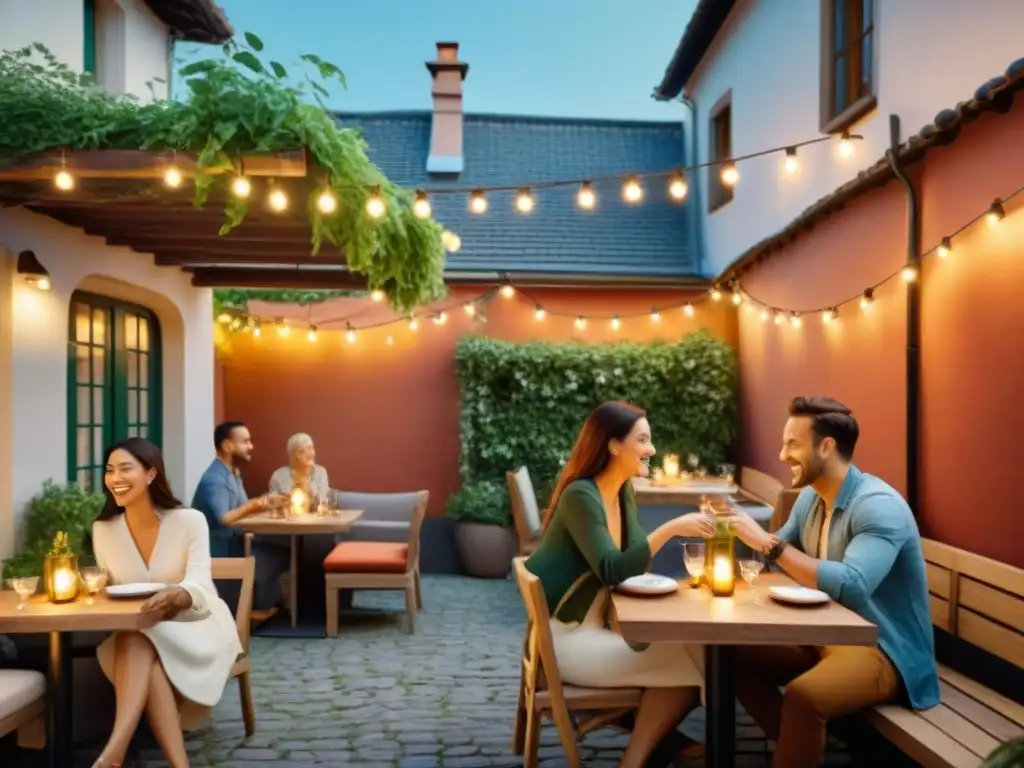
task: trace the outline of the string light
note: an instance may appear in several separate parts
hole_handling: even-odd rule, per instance
[[[738,169],[733,161],[728,161],[720,168],[720,179],[723,185],[729,188],[735,187],[739,181],[740,178]]]
[[[584,316],[580,315],[575,319],[574,324],[576,329],[581,331],[586,329],[587,322]]]
[[[916,267],[912,265],[906,265],[901,271],[901,276],[904,281],[908,283],[915,281],[918,275],[918,272]]]
[[[775,325],[781,325],[784,320],[783,314],[777,310],[774,313],[773,321]]]
[[[476,312],[476,306],[472,301],[464,305],[464,310],[467,315],[471,317],[475,316]]]
[[[688,186],[683,174],[674,174],[669,178],[668,189],[668,193],[671,199],[678,202],[685,200],[688,192]]]
[[[519,213],[524,214],[530,214],[534,210],[535,204],[535,199],[532,193],[529,189],[521,189],[517,195],[516,200],[516,208]]]
[[[797,155],[797,149],[794,147],[788,147],[785,151],[785,156],[783,164],[783,169],[786,174],[791,176],[796,174],[799,170],[800,165]]]
[[[276,322],[277,330],[279,337],[286,337],[290,335],[290,327],[286,321],[279,318]]]
[[[644,191],[639,179],[636,175],[631,175],[626,179],[622,189],[622,197],[625,202],[631,204],[639,204],[643,199],[644,195]]]
[[[1005,212],[1001,200],[997,198],[990,207],[987,213],[987,220],[990,226],[994,226],[1005,217]]]
[[[307,333],[307,340],[314,343],[317,339],[317,330],[316,326],[310,326]]]
[[[347,324],[345,337],[348,344],[354,344],[357,339],[357,335],[351,324]]]
[[[442,233],[442,244],[446,251],[453,253],[459,251],[461,247],[461,238],[455,233],[445,229]]]
[[[324,215],[329,215],[333,213],[337,210],[337,201],[333,194],[330,190],[325,190],[318,196],[316,204],[318,211]]]
[[[837,150],[840,157],[845,160],[852,158],[855,153],[855,148],[853,142],[853,136],[848,132],[844,131],[841,135]]]
[[[791,324],[794,328],[798,328],[802,326],[802,318],[799,312],[792,312],[790,319]]]
[[[252,189],[251,183],[245,176],[238,176],[231,182],[231,191],[234,196],[240,199],[246,199],[250,196]]]
[[[413,211],[416,216],[421,219],[425,219],[430,218],[432,211],[432,207],[427,194],[424,190],[418,190],[415,194],[415,199],[413,205]]]
[[[613,331],[618,331],[621,325],[620,319],[618,315],[614,315],[610,322],[610,325]]]
[[[417,331],[419,327],[419,323],[417,318],[414,317],[409,319],[408,326],[410,331]]]
[[[770,316],[768,311],[766,308],[761,311],[760,315],[760,319],[762,323],[766,323]]]
[[[444,325],[447,321],[447,312],[441,311],[434,316],[433,321],[435,325],[439,326]]]
[[[476,189],[471,193],[469,203],[469,209],[471,213],[478,215],[485,213],[488,207],[488,202],[482,189]]]
[[[386,344],[390,346],[391,345],[393,345],[394,341],[394,339],[392,335],[388,335],[386,338]]]
[[[366,202],[366,212],[368,216],[374,219],[379,219],[386,213],[386,206],[381,196],[379,187],[375,187],[371,189],[370,194]]]
[[[936,250],[937,255],[941,258],[945,258],[952,252],[952,245],[951,238],[947,237],[943,237],[939,245]]]
[[[685,316],[689,318],[693,318],[695,311],[693,305],[688,301],[684,306],[682,310]]]
[[[656,324],[661,322],[662,317],[657,309],[652,309],[650,315],[651,322]]]
[[[709,293],[710,297],[713,301],[719,301],[722,297],[721,290],[717,284],[711,288]]]
[[[822,319],[823,323],[827,324],[832,322],[838,318],[838,308],[831,308],[822,312]]]
[[[385,297],[385,293],[380,290],[373,290],[370,294],[370,299],[376,303],[379,303],[383,301]]]
[[[515,296],[515,288],[509,283],[504,284],[500,291],[503,298],[510,299]]]
[[[261,329],[259,321],[255,321],[252,325],[252,332],[253,336],[257,338],[261,336]]]
[[[860,301],[860,306],[863,311],[868,311],[871,307],[874,301],[874,294],[873,289],[869,288],[864,291]]]
[[[270,208],[276,212],[283,212],[289,207],[289,200],[287,194],[281,189],[275,186],[268,195],[267,201]]]
[[[743,303],[743,298],[742,294],[738,288],[734,286],[731,293],[731,299],[734,306],[739,306]]]
[[[580,208],[584,210],[593,210],[596,204],[596,195],[589,181],[583,181],[577,195],[577,203]]]
[[[539,321],[543,320],[546,315],[545,311],[541,305],[537,304],[535,308],[535,313],[534,311],[535,319]]]

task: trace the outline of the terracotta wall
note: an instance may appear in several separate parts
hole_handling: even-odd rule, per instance
[[[689,331],[704,326],[733,343],[736,337],[735,313],[731,306],[707,302],[702,294],[692,296],[697,311],[688,319],[679,309],[663,312],[661,322],[653,323],[646,315],[652,307],[672,306],[688,299],[678,291],[565,289],[535,289],[508,299],[497,296],[486,310],[487,324],[476,324],[459,306],[481,292],[459,288],[446,302],[449,319],[442,327],[425,320],[415,332],[402,325],[359,332],[355,344],[348,344],[340,331],[323,332],[326,320],[351,315],[344,305],[325,303],[314,310],[321,329],[316,343],[307,341],[300,322],[286,339],[266,328],[258,339],[246,334],[234,334],[230,351],[220,353],[221,418],[244,419],[252,430],[257,451],[245,481],[251,494],[263,491],[272,471],[285,462],[285,441],[296,431],[310,432],[316,443],[319,461],[328,469],[333,487],[351,490],[379,492],[427,489],[431,492],[430,516],[442,515],[447,497],[459,488],[459,405],[454,363],[454,345],[461,334],[480,333],[510,341],[587,339],[592,341],[678,339]],[[578,312],[588,316],[639,313],[645,316],[624,320],[618,332],[612,331],[607,320],[591,320],[582,334],[573,327]],[[550,312],[568,312],[569,317],[548,316],[539,323],[533,315],[536,300]],[[380,306],[361,311],[353,326],[372,322]],[[270,312],[306,317],[309,310],[265,308]]]
[[[926,535],[1002,561],[1024,567],[1024,528],[1015,481],[1020,475],[1019,436],[1024,430],[1022,351],[1024,320],[1024,207],[1019,199],[1007,204],[1007,218],[994,228],[980,222],[956,238],[949,258],[927,257],[922,274],[922,406],[920,523]],[[905,373],[906,309],[904,284],[897,278],[878,292],[870,314],[852,304],[843,308],[840,322],[826,326],[810,317],[801,329],[760,323],[756,315],[741,311],[739,325],[745,462],[787,480],[788,474],[777,459],[788,400],[796,394],[834,395],[853,409],[863,427],[856,463],[903,490],[905,486]],[[899,185],[892,183],[855,201],[761,265],[744,282],[744,288],[771,305],[812,308],[838,303],[903,266],[906,245],[906,197]],[[912,171],[921,193],[924,247],[929,249],[999,198],[1024,186],[1024,105],[1019,102],[1008,115],[985,114],[949,146],[932,150]]]

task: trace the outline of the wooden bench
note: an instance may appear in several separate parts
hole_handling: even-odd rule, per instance
[[[0,738],[17,731],[18,746],[36,749],[42,749],[45,745],[45,698],[46,684],[45,677],[39,672],[15,669],[2,669],[0,673]]]
[[[1024,707],[947,666],[939,665],[941,705],[925,711],[913,711],[897,705],[879,706],[866,713],[867,720],[886,738],[908,756],[927,768],[976,768],[998,745],[1024,734]],[[1016,667],[1024,669],[1024,570],[930,540],[924,539],[924,545],[933,624],[953,637],[977,647]]]

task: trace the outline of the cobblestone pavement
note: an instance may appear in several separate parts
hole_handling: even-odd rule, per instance
[[[357,593],[355,605],[392,612],[345,624],[336,640],[253,639],[253,683],[258,732],[250,739],[244,738],[237,688],[232,682],[209,722],[188,736],[188,749],[195,768],[258,766],[358,766],[362,768],[481,768],[522,765],[510,751],[510,737],[518,691],[518,655],[521,648],[524,614],[514,582],[431,576],[424,577],[424,611],[419,614],[417,635],[406,635],[400,622],[401,593]],[[593,733],[583,742],[583,759],[588,768],[615,768],[626,737],[611,730]],[[765,744],[760,731],[741,715],[739,766],[767,766]],[[547,726],[541,739],[541,764],[547,768],[565,764],[555,731]],[[136,764],[149,768],[166,765],[157,752],[143,750]],[[684,726],[694,735],[702,734],[700,710]],[[82,751],[79,764],[88,768],[96,752]],[[845,754],[830,755],[829,765],[848,764]]]

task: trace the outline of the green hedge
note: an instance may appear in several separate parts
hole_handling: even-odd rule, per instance
[[[733,347],[705,331],[698,331],[675,343],[554,344],[542,342],[515,344],[482,337],[465,337],[457,344],[456,363],[460,389],[461,471],[462,490],[449,499],[448,516],[459,519],[506,524],[511,519],[504,472],[525,464],[529,468],[541,505],[545,504],[558,473],[589,411],[605,400],[626,400],[647,409],[658,453],[698,454],[707,466],[724,460],[737,431],[737,364]]]

